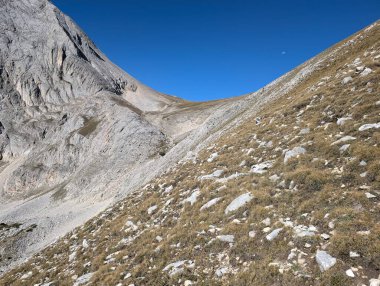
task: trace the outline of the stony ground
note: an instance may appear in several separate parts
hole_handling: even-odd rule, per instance
[[[310,78],[269,106],[265,106],[260,113],[234,129],[197,155],[180,162],[165,174],[56,242],[24,264],[0,278],[0,285],[260,285],[380,285],[380,87],[380,30],[377,24],[371,31],[348,42],[345,52],[332,59]]]

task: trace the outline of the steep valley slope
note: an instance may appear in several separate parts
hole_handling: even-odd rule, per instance
[[[278,285],[380,285],[380,279],[380,87],[380,26],[377,22],[319,55],[255,93],[233,99],[206,103],[191,103],[155,92],[115,67],[68,18],[47,1],[0,1],[0,14],[10,23],[1,23],[0,75],[2,156],[0,230],[1,264],[6,271],[0,279],[0,285]],[[48,28],[40,23],[47,18],[52,21]]]

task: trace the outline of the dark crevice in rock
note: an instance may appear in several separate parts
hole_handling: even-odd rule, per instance
[[[47,132],[47,131],[48,130],[44,129],[41,135],[41,138],[44,139],[45,139]]]
[[[77,54],[77,56],[89,62],[89,60],[86,56],[82,51],[74,37],[71,35],[68,29],[67,24],[65,20],[63,15],[58,11],[55,11],[56,17],[61,27],[64,32],[69,38],[73,44],[76,50]]]
[[[66,114],[64,114],[59,122],[59,125],[62,125],[66,123],[68,119],[68,115]]]
[[[1,121],[0,123],[0,135],[3,134],[3,133],[5,129],[5,128],[2,123]]]
[[[99,59],[103,61],[105,60],[90,46],[89,47],[89,48],[92,54],[93,54]]]
[[[80,35],[78,34],[76,34],[76,40],[80,46],[81,44],[82,46],[82,40]]]

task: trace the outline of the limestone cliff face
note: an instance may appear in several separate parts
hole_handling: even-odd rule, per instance
[[[20,221],[25,227],[36,223],[35,240],[41,242],[54,228],[70,229],[71,221],[79,219],[74,225],[87,218],[99,208],[87,212],[87,208],[112,197],[125,182],[119,177],[124,173],[145,162],[161,157],[170,146],[170,138],[142,117],[143,112],[159,111],[178,103],[179,99],[165,96],[146,87],[111,63],[76,25],[47,0],[0,0],[0,201],[3,207],[0,216],[2,222]],[[71,206],[61,207],[69,202]],[[17,256],[17,251],[13,250],[13,255]],[[19,242],[24,246],[29,243]]]
[[[0,14],[2,20],[0,24],[0,114],[1,127],[0,142],[0,155],[3,162],[10,164],[16,161],[19,166],[2,182],[2,190],[5,196],[27,196],[52,188],[57,184],[63,183],[82,166],[106,161],[115,154],[125,162],[133,163],[157,155],[166,144],[167,137],[140,117],[141,111],[124,100],[122,96],[139,97],[137,91],[141,88],[152,99],[148,102],[142,97],[135,99],[145,111],[162,109],[173,100],[148,89],[112,64],[70,19],[64,15],[48,1],[42,0],[24,1],[0,0]]]

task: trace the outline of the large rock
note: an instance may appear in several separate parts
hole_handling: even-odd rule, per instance
[[[250,193],[244,193],[236,198],[227,206],[225,210],[225,214],[228,214],[235,211],[239,209],[248,203],[253,199],[253,195]]]
[[[316,256],[316,260],[322,272],[327,270],[334,266],[336,263],[336,258],[333,257],[325,251],[317,250]]]

